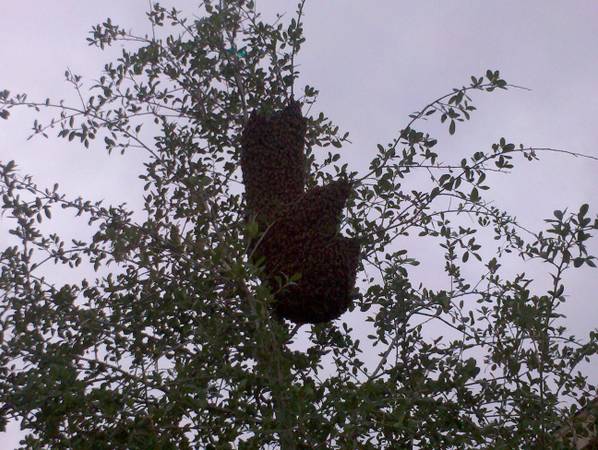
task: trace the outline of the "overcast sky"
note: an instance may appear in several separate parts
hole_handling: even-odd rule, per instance
[[[438,127],[430,128],[439,134],[442,160],[457,160],[478,150],[486,150],[502,136],[513,142],[540,147],[547,146],[598,156],[598,46],[598,1],[567,2],[550,0],[485,2],[481,1],[313,0],[307,4],[305,21],[306,43],[298,59],[303,81],[320,89],[319,108],[351,135],[352,145],[343,150],[353,169],[364,171],[378,144],[388,143],[407,122],[407,115],[454,87],[469,83],[469,75],[481,75],[488,69],[498,69],[508,82],[529,87],[532,91],[516,90],[474,97],[477,108],[473,120],[457,128],[457,135],[450,137]],[[142,35],[149,30],[145,15],[148,1],[105,0],[96,3],[77,0],[43,1],[24,0],[19,2],[2,1],[0,16],[0,89],[29,93],[31,99],[74,98],[64,81],[65,68],[90,78],[97,77],[109,56],[84,42],[90,27],[108,17]],[[31,116],[14,111],[9,121],[0,121],[0,160],[15,159],[23,172],[32,174],[41,185],[51,186],[56,180],[66,194],[117,203],[124,201],[139,205],[136,191],[130,187],[131,174],[143,155],[108,156],[99,148],[88,150],[60,139],[24,141],[31,126]],[[524,224],[537,229],[553,210],[589,203],[595,216],[598,205],[598,162],[548,153],[536,164],[519,163],[519,169],[496,183],[501,188],[491,192],[498,205],[512,211]],[[569,277],[571,302],[567,307],[573,330],[583,334],[598,324],[597,271],[583,270]],[[257,7],[269,18],[277,11],[294,15],[295,1],[257,0]],[[163,2],[193,14],[198,2],[188,0]],[[0,436],[3,449],[17,444],[18,431],[13,427],[6,437]],[[0,245],[6,237],[0,233]]]

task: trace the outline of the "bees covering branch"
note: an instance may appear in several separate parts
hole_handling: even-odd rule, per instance
[[[257,221],[262,236],[254,245],[251,255],[253,260],[264,259],[264,274],[275,295],[274,311],[280,317],[299,323],[320,323],[336,319],[348,309],[355,280],[360,251],[357,240],[342,236],[339,231],[343,211],[352,186],[347,180],[338,180],[326,185],[305,190],[306,174],[306,160],[304,149],[306,122],[298,102],[292,101],[286,108],[269,116],[257,113],[252,114],[242,134],[241,164],[248,212]],[[297,282],[282,286],[280,281],[297,274],[301,275]]]

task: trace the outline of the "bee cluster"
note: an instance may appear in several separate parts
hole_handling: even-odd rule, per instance
[[[335,181],[325,186],[318,186],[305,191],[306,161],[304,150],[306,122],[298,102],[293,101],[285,109],[269,116],[253,113],[242,134],[241,163],[248,213],[256,219],[261,235],[252,251],[254,260],[264,257],[264,274],[274,293],[274,309],[277,316],[299,323],[319,323],[333,320],[345,312],[349,306],[359,261],[360,247],[356,240],[339,235],[342,212],[351,190],[350,182],[343,180]],[[283,281],[294,274],[301,274],[296,282],[289,284]]]

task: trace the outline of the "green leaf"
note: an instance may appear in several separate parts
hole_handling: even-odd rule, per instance
[[[251,221],[246,224],[246,234],[248,238],[252,239],[257,237],[259,233],[259,226],[257,222],[255,221]]]
[[[587,204],[583,204],[580,208],[578,215],[578,217],[580,220],[588,213],[589,209],[589,205]]]

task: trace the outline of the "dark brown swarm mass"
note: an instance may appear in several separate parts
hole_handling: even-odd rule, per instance
[[[241,138],[242,150],[240,157],[248,212],[257,215],[261,223],[271,223],[286,204],[298,198],[304,192],[305,178],[304,140],[306,131],[306,121],[301,114],[299,102],[292,102],[287,108],[268,117],[261,114],[252,114],[246,125]]]
[[[351,190],[351,184],[344,180],[335,181],[325,186],[318,186],[305,191],[306,163],[304,144],[306,125],[298,102],[291,102],[285,109],[268,117],[254,112],[242,134],[241,164],[246,192],[247,209],[250,216],[255,217],[263,234],[253,252],[254,261],[264,257],[264,274],[274,293],[275,298],[274,309],[277,315],[297,323],[320,323],[336,319],[348,309],[355,280],[360,251],[358,241],[339,235],[339,229],[343,210]],[[300,274],[300,279],[290,284],[285,281],[294,274]]]

